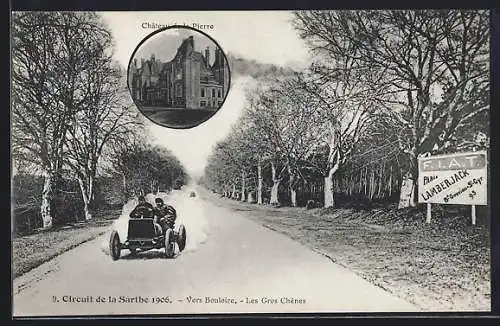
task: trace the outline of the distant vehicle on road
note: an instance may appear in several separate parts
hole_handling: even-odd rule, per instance
[[[175,180],[173,185],[173,189],[176,190],[181,190],[182,187],[184,183],[183,180],[182,180],[178,178],[178,179]]]
[[[189,197],[196,197],[196,193],[193,191],[191,191]]]

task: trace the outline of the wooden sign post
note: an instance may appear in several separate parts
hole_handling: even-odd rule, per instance
[[[429,224],[430,224],[431,220],[431,205],[432,205],[431,203],[427,203],[427,208],[426,223]]]

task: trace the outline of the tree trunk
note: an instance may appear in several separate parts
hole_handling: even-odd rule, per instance
[[[328,176],[324,178],[324,206],[325,208],[334,206],[334,197],[333,186],[333,182],[332,177]]]
[[[326,208],[330,207],[334,207],[335,203],[334,199],[333,178],[339,167],[339,164],[337,163],[330,169],[328,174],[329,175],[324,178],[324,207]]]
[[[368,197],[368,167],[365,167],[365,175],[364,173],[365,178],[363,182],[364,182],[363,186],[364,186],[365,197]]]
[[[278,194],[279,186],[281,179],[277,178],[276,175],[276,167],[274,163],[271,163],[272,175],[273,185],[271,189],[271,193],[270,204],[273,205],[279,205],[279,201]]]
[[[371,168],[370,179],[370,200],[374,200],[373,199],[375,195],[376,190],[375,175],[375,167],[373,167]]]
[[[297,198],[296,200],[297,195],[296,191],[293,189],[291,189],[291,203],[292,207],[297,207]]]
[[[253,194],[253,191],[249,191],[247,198],[247,202],[249,203],[253,203],[255,202]]]
[[[44,229],[48,229],[52,227],[53,217],[54,187],[54,174],[48,173],[45,177],[44,184],[42,192],[41,215]]]
[[[295,177],[290,166],[291,165],[288,165],[289,183],[290,195],[291,201],[291,205],[292,207],[296,207],[297,205],[296,196],[296,192],[294,183],[295,181]]]
[[[378,175],[377,184],[377,199],[381,199],[382,195],[383,181],[385,173],[385,161],[384,161],[381,167],[379,177]]]
[[[125,201],[125,203],[128,199],[127,193],[126,180],[126,176],[124,172],[122,175],[122,180],[123,194],[123,198]]]
[[[90,176],[89,181],[89,201],[92,207],[95,201],[95,174],[94,174]]]
[[[245,184],[246,180],[246,176],[244,171],[242,171],[241,174],[242,178],[241,185],[241,195],[240,199],[242,202],[245,201],[246,196],[245,195],[246,185]]]
[[[352,173],[349,174],[348,185],[348,195],[351,196],[352,196],[354,185],[353,177]]]
[[[409,177],[405,177],[405,178],[402,183],[401,188],[400,199],[398,207],[398,209],[400,209],[408,207],[412,207],[415,205],[414,202],[414,180]]]
[[[410,165],[409,170],[403,178],[401,186],[400,199],[399,203],[398,208],[399,209],[407,207],[415,207],[416,205],[415,199],[415,195],[417,191],[416,186],[418,164],[417,155],[415,151],[410,154]]]
[[[362,183],[363,171],[361,168],[359,171],[359,180],[358,185],[357,194],[360,195],[362,190]]]
[[[391,198],[392,196],[392,192],[393,176],[393,166],[391,163],[390,168],[389,174],[388,189],[388,197]]]
[[[279,190],[280,180],[278,179],[273,181],[273,185],[271,189],[271,191],[270,204],[275,205],[279,205],[278,188]]]
[[[90,186],[85,183],[81,178],[77,178],[80,186],[84,208],[84,212],[85,220],[89,220],[93,217],[92,216],[90,208],[90,204],[91,200],[90,201],[91,195],[89,194],[90,188]]]
[[[236,186],[233,182],[232,189],[231,197],[232,199],[236,198]]]
[[[260,160],[258,163],[257,170],[258,176],[257,195],[257,204],[261,204],[263,203],[262,198],[263,183],[262,170],[262,166]]]

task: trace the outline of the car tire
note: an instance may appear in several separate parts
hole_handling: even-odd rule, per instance
[[[182,251],[185,249],[186,243],[186,238],[187,236],[185,227],[181,224],[179,228],[178,235],[178,242],[179,250]]]
[[[174,248],[175,243],[173,241],[173,235],[174,237],[173,231],[172,229],[168,229],[166,232],[165,237],[165,254],[167,258],[172,258],[174,255]]]
[[[120,258],[121,250],[121,244],[119,236],[117,232],[118,231],[112,231],[109,244],[110,255],[114,262]]]

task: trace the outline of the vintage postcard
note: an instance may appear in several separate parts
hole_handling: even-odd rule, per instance
[[[490,120],[490,12],[486,10],[310,10],[302,11],[130,11],[119,12],[25,11],[11,12],[12,310],[13,317],[154,315],[264,313],[406,313],[491,311],[489,128]]]

